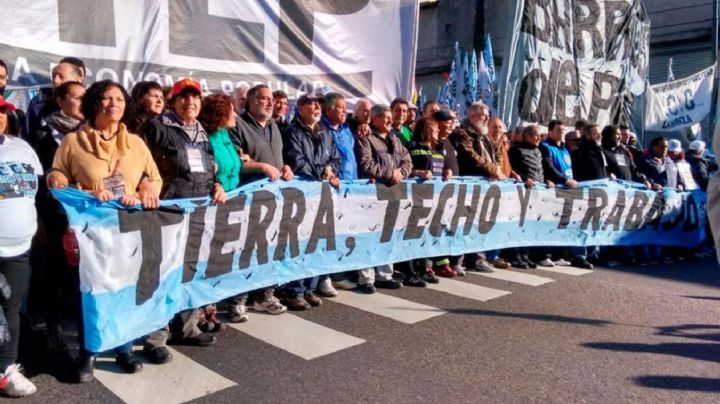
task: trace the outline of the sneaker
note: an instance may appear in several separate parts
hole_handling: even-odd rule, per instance
[[[236,303],[230,305],[229,310],[229,321],[233,323],[238,323],[247,322],[249,319],[249,315],[247,312],[247,308],[244,301]]]
[[[457,276],[457,273],[453,270],[449,264],[446,264],[435,268],[435,274],[442,277],[449,277],[449,278]]]
[[[49,354],[63,353],[68,351],[68,346],[64,339],[63,332],[62,328],[58,325],[48,327],[46,331],[46,349]]]
[[[344,280],[336,282],[332,282],[332,286],[336,289],[345,290],[353,290],[357,288],[358,288],[358,284],[347,279],[344,279]]]
[[[570,266],[572,265],[571,262],[566,260],[562,258],[559,259],[554,261],[554,264],[557,266]]]
[[[435,274],[432,268],[432,266],[426,266],[424,271],[422,275],[421,274],[421,279],[428,283],[432,283],[435,284],[439,283],[439,279]]]
[[[459,276],[465,276],[466,274],[466,272],[464,268],[460,265],[454,265],[453,267],[452,265],[452,270]]]
[[[314,293],[310,292],[311,293],[306,293],[304,297],[305,301],[312,307],[317,307],[322,306],[322,299]]]
[[[407,278],[406,279],[403,283],[404,284],[408,286],[415,287],[426,287],[427,283],[422,279],[418,276],[411,276]]]
[[[289,310],[298,311],[304,311],[310,309],[311,305],[301,296],[297,297],[290,297],[285,299],[285,304]]]
[[[404,284],[393,279],[391,280],[376,280],[374,285],[378,288],[393,289],[398,289],[402,287],[403,285]]]
[[[373,285],[375,284],[364,284],[366,285],[361,285],[358,287],[360,291],[366,294],[373,294],[377,291],[375,286]]]
[[[139,372],[143,369],[143,365],[140,359],[136,357],[130,352],[126,353],[121,353],[117,354],[116,359],[116,364],[126,373],[131,374]]]
[[[280,301],[274,296],[270,297],[261,302],[255,301],[252,308],[256,311],[264,312],[268,312],[270,314],[277,315],[287,312],[287,307],[280,303]]]
[[[480,260],[479,259],[471,269],[478,272],[484,272],[491,273],[496,271],[496,269],[492,266],[485,260]]]
[[[497,258],[496,260],[490,262],[495,268],[500,269],[509,269],[511,266],[511,264],[505,260],[501,258]]]
[[[585,259],[580,257],[576,257],[571,260],[571,262],[572,266],[585,269],[592,269],[594,268],[593,264],[588,261]]]
[[[554,267],[555,265],[555,264],[550,258],[546,258],[536,263],[540,266],[545,267]]]
[[[337,290],[333,286],[331,281],[329,277],[326,277],[320,281],[317,290],[317,292],[320,296],[328,298],[336,297],[338,294]]]
[[[22,397],[34,394],[37,390],[36,386],[21,373],[22,367],[18,364],[14,364],[7,367],[0,378],[0,388],[6,394],[11,397]]]

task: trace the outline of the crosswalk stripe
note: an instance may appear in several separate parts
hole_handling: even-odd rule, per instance
[[[218,374],[194,361],[176,350],[169,348],[173,355],[172,362],[162,365],[156,365],[145,362],[142,372],[138,374],[126,374],[115,365],[113,357],[99,357],[96,365],[95,378],[122,400],[129,404],[139,404],[153,401],[153,397],[167,404],[181,403],[200,398],[207,395],[236,385],[236,383]]]
[[[364,343],[366,340],[340,332],[287,313],[279,316],[260,313],[252,315],[251,320],[245,323],[234,324],[230,323],[229,326],[248,335],[307,360],[310,360]]]
[[[556,266],[554,267],[538,267],[537,269],[545,271],[551,272],[568,275],[579,276],[588,274],[594,272],[590,270],[578,268],[565,266]]]
[[[458,281],[449,279],[441,279],[438,284],[428,284],[427,288],[433,290],[483,302],[510,294],[511,292],[486,287],[467,282]]]
[[[355,308],[392,319],[407,324],[413,324],[427,319],[445,314],[444,310],[437,308],[381,293],[377,293],[370,295],[344,291],[340,291],[339,295],[331,300],[333,302],[343,304]]]
[[[532,286],[538,286],[555,281],[553,279],[542,277],[535,275],[519,272],[504,270],[497,270],[494,272],[483,272],[467,271],[469,273],[486,277],[516,283]]]

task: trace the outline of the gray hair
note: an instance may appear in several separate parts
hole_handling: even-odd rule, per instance
[[[381,116],[387,112],[391,112],[388,106],[383,104],[376,104],[371,108],[370,113],[371,118],[376,118]]]
[[[338,99],[343,99],[344,101],[344,97],[342,94],[335,92],[330,92],[324,96],[323,107],[324,110],[330,109],[330,108],[334,107],[335,103]]]
[[[475,114],[480,113],[483,109],[488,111],[489,113],[489,107],[486,105],[481,101],[477,101],[470,104],[467,109],[467,116]]]

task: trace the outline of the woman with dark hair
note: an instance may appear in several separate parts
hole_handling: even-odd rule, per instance
[[[141,182],[148,181],[155,192],[159,194],[162,184],[158,169],[148,148],[138,136],[130,133],[122,122],[129,97],[122,86],[109,80],[94,83],[87,90],[82,101],[81,110],[87,121],[78,131],[65,136],[55,155],[52,171],[47,177],[49,188],[64,188],[69,184],[73,184],[95,196],[101,203],[116,199],[124,206],[134,206],[142,202],[145,208],[157,207],[154,203],[141,198],[140,187]],[[126,373],[134,373],[142,370],[142,362],[132,354],[133,345],[131,341],[116,348],[116,362]],[[97,353],[87,351],[82,348],[78,378],[81,383],[93,380],[93,370]],[[81,339],[85,336],[80,326]]]
[[[131,133],[142,133],[145,125],[148,121],[164,112],[165,102],[163,92],[163,88],[159,83],[152,81],[143,81],[135,84],[131,92],[131,101],[124,122]]]
[[[18,344],[20,333],[19,310],[21,302],[30,282],[30,271],[29,252],[32,239],[37,229],[35,198],[39,176],[43,174],[43,169],[35,152],[25,141],[8,132],[14,131],[10,123],[15,113],[15,107],[0,97],[0,170],[3,174],[0,178],[0,227],[4,230],[0,242],[0,274],[4,277],[3,281],[10,289],[9,297],[4,290],[0,290],[0,304],[7,323],[0,335],[0,389],[7,395],[13,397],[27,396],[36,392],[36,386],[21,373],[21,366],[16,364]]]

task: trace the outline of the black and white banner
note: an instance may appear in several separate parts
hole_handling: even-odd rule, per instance
[[[644,92],[649,53],[649,33],[650,23],[641,0],[519,0],[508,4],[513,19],[505,50],[505,60],[501,81],[500,115],[510,127],[523,122],[533,122],[545,125],[552,119],[560,119],[569,124],[581,118],[601,125],[629,121],[633,99]]]
[[[414,74],[419,6],[417,0],[351,0],[335,1],[313,0],[148,0],[126,1],[99,0],[0,0],[0,6],[3,11],[3,28],[0,32],[0,58],[8,64],[9,89],[48,86],[51,67],[65,56],[80,57],[87,64],[89,82],[110,78],[129,88],[137,81],[152,80],[168,85],[181,78],[192,77],[199,81],[205,91],[230,93],[241,84],[268,84],[272,90],[284,89],[292,99],[326,85],[350,98],[368,96],[374,101],[387,103],[398,95],[409,95]]]
[[[647,93],[647,99],[645,123],[645,129],[649,131],[670,132],[685,128],[700,122],[710,113],[716,69],[714,65],[684,79],[649,86]]]

